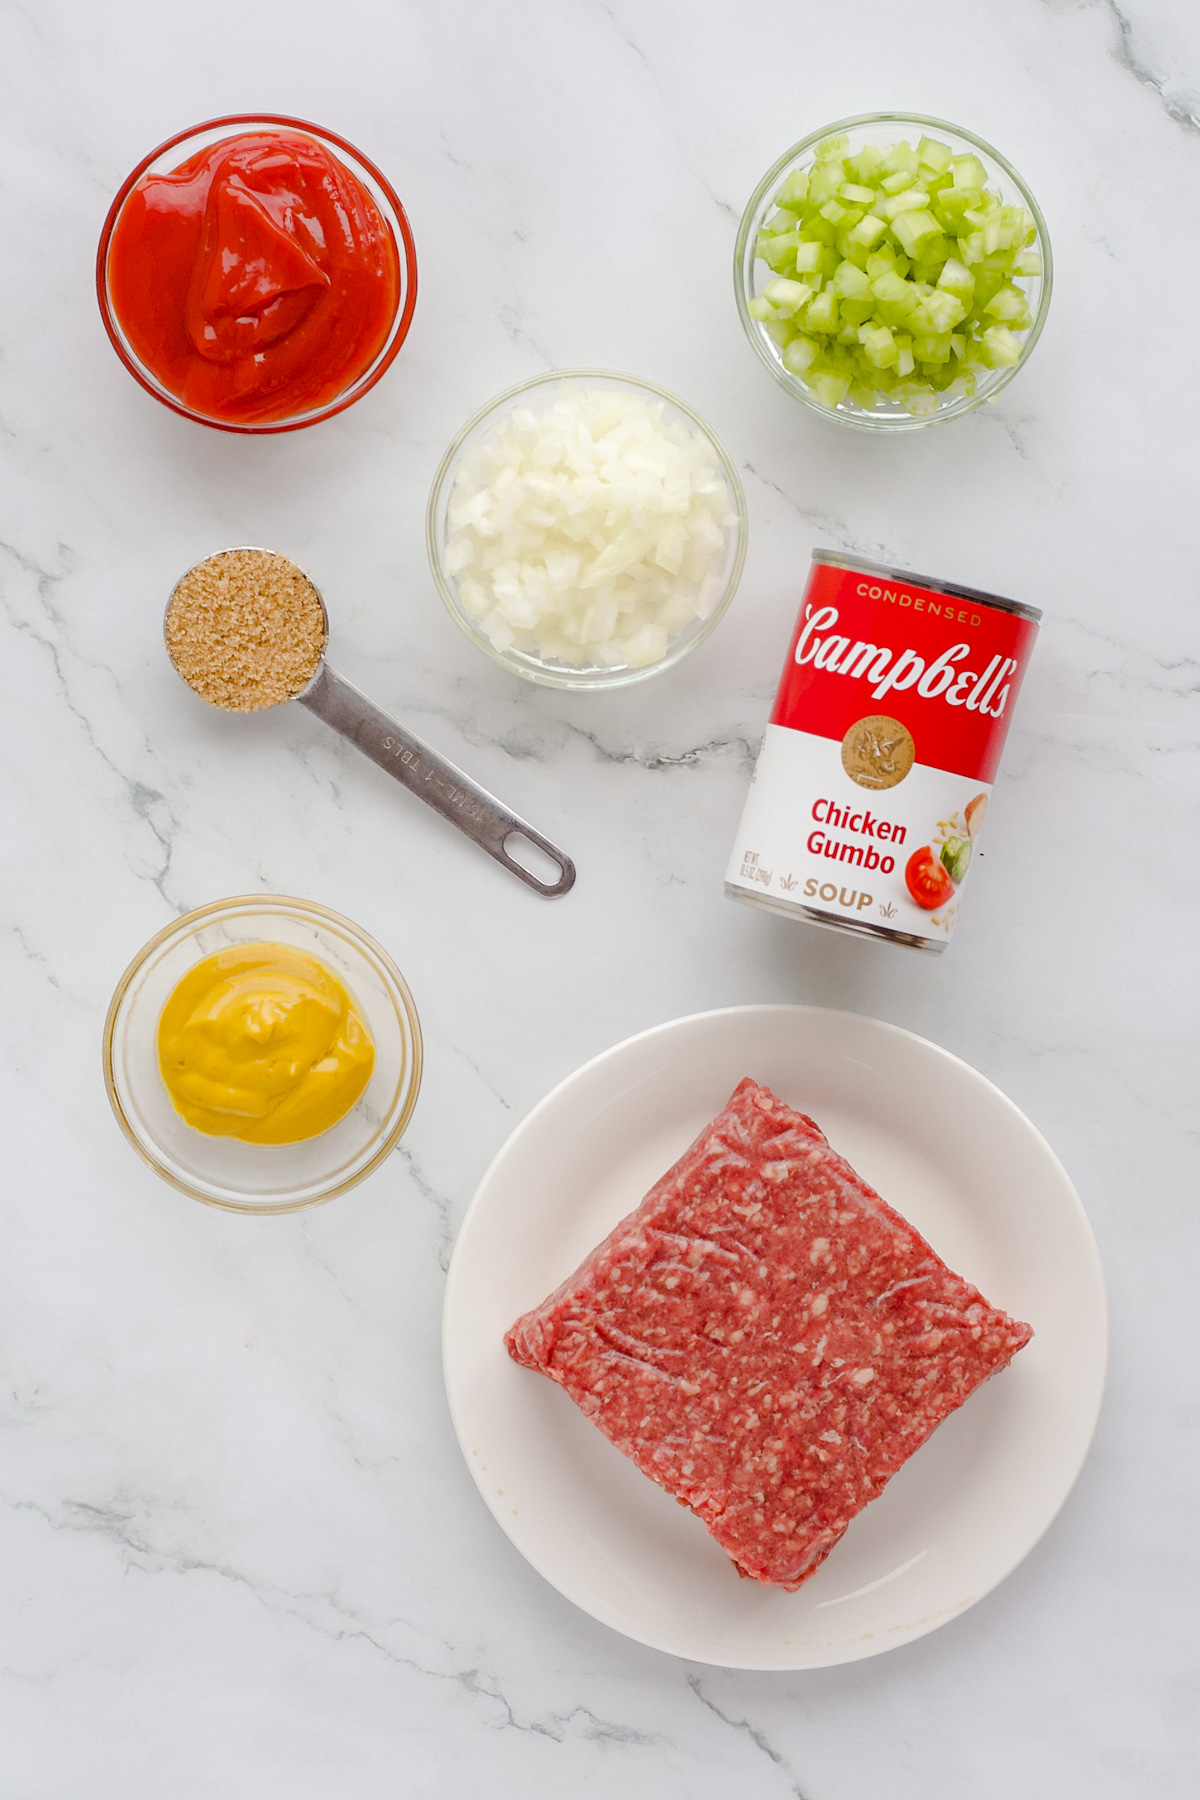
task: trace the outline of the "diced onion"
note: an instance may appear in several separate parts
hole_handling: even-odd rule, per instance
[[[735,522],[714,447],[704,434],[683,420],[666,417],[666,403],[615,389],[564,387],[549,407],[518,406],[463,456],[450,497],[444,561],[465,610],[498,651],[516,650],[550,663],[578,669],[645,667],[662,660],[681,632],[709,615],[721,592],[728,527]]]

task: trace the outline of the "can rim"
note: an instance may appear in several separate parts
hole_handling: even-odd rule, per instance
[[[802,902],[783,900],[765,893],[756,893],[727,879],[724,885],[726,898],[791,919],[799,919],[822,928],[841,931],[883,942],[893,943],[928,954],[940,954],[948,948],[950,939],[934,939],[876,924],[872,921],[849,918],[806,905]]]
[[[879,564],[843,551],[819,548],[812,550],[812,561],[825,566],[846,568],[899,580],[911,586],[966,599],[1015,615],[1036,624],[1040,623],[1043,615],[1041,610],[1027,604],[981,590],[923,575],[897,567]]]

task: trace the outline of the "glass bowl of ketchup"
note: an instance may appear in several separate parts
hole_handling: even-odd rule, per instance
[[[367,392],[391,365],[409,329],[416,297],[416,259],[411,229],[398,196],[378,168],[344,139],[309,123],[278,115],[229,115],[179,133],[147,155],[127,177],[112,203],[100,238],[96,268],[97,293],[105,328],[121,361],[147,392],[182,416],[215,428],[244,434],[297,430],[335,415]]]

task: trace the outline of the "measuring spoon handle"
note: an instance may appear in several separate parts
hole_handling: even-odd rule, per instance
[[[356,687],[323,663],[310,684],[297,698],[306,707],[437,812],[471,838],[513,874],[543,896],[554,897],[567,893],[576,879],[573,862],[548,839],[420,739],[382,711]],[[527,840],[557,865],[561,873],[555,882],[545,882],[510,855],[506,844],[514,836]]]

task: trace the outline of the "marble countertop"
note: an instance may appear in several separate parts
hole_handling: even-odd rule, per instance
[[[1195,1111],[1199,636],[1195,540],[1200,24],[1186,0],[927,0],[846,10],[791,0],[613,3],[213,0],[198,14],[132,0],[0,4],[0,621],[3,627],[3,1160],[0,1274],[0,1793],[4,1800],[338,1800],[457,1795],[921,1800],[962,1785],[987,1800],[1173,1800],[1195,1791],[1198,1650]],[[456,1228],[484,1167],[527,1109],[580,1062],[645,1026],[706,1007],[774,999],[874,1013],[930,1037],[986,1073],[1036,1122],[1072,1172],[1092,1219],[1111,1286],[1113,1359],[1099,1434],[1075,1491],[1043,1542],[996,1592],[946,1628],[888,1656],[818,1673],[758,1676],[675,1662],[614,1635],[553,1593],[500,1535],[463,1466],[441,1392],[438,1339],[443,1280]],[[937,962],[730,906],[721,876],[811,549],[818,543],[946,576],[1043,606],[1047,619],[1010,735],[981,868],[952,949]],[[541,368],[581,364],[631,370],[682,394],[721,432],[744,476],[752,527],[742,591],[713,640],[659,681],[600,697],[536,691],[488,664],[445,617],[424,562],[423,504],[447,439],[488,396]],[[360,144],[391,175],[411,213],[421,273],[414,329],[392,371],[359,406],[313,431],[250,442],[188,425],[136,388],[105,342],[92,293],[94,245],[114,188],[149,146],[198,118],[259,107],[316,119]],[[760,174],[788,143],[828,118],[889,105],[952,117],[999,145],[1028,178],[1051,223],[1057,288],[1041,345],[999,403],[948,427],[879,443],[815,418],[773,385],[742,340],[728,274],[738,215]],[[427,1038],[425,1089],[403,1148],[358,1190],[311,1214],[241,1219],[194,1204],[159,1182],[121,1139],[100,1082],[99,1031],[113,983],[138,946],[178,912],[255,888],[312,897],[352,916],[389,947],[413,985]],[[336,665],[569,849],[580,877],[568,900],[540,902],[297,707],[252,721],[209,713],[172,675],[160,647],[164,596],[197,557],[245,541],[281,548],[312,572],[330,601]]]

